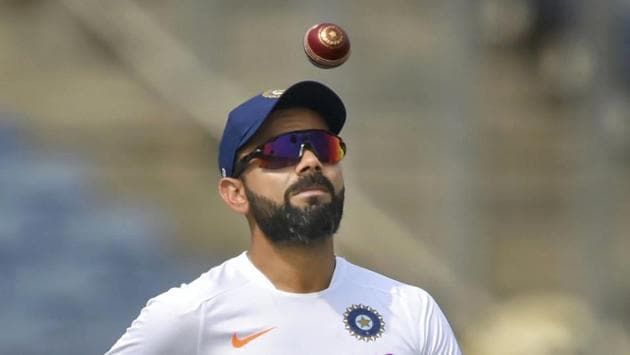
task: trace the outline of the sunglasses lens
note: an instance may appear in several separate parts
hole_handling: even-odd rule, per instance
[[[332,164],[339,162],[344,157],[345,151],[345,147],[339,137],[323,132],[318,131],[309,134],[308,141],[314,149],[316,154],[321,162]]]
[[[276,137],[260,147],[259,165],[263,168],[270,169],[278,169],[296,164],[301,158],[301,154],[304,147],[313,151],[321,162],[331,164],[339,162],[345,156],[345,145],[340,138],[332,134],[322,130],[308,130],[306,131],[291,132]]]
[[[294,160],[299,157],[301,145],[299,144],[297,135],[293,133],[281,135],[263,145],[261,151],[263,158],[277,160]]]

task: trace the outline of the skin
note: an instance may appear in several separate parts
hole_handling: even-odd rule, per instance
[[[329,286],[335,266],[335,257],[332,236],[318,243],[301,246],[278,246],[269,241],[251,216],[244,188],[244,183],[254,193],[265,197],[280,205],[284,203],[284,194],[287,189],[303,176],[319,171],[332,182],[336,195],[344,186],[342,171],[340,164],[323,164],[312,151],[306,150],[298,164],[280,169],[262,169],[254,159],[239,178],[222,178],[218,185],[219,192],[223,200],[233,211],[246,217],[250,228],[250,245],[247,255],[255,266],[280,290],[296,293],[307,293],[321,291]],[[317,113],[305,108],[289,108],[273,112],[249,143],[237,154],[239,159],[254,150],[256,146],[279,134],[298,130],[313,129],[329,129],[324,119]],[[310,199],[317,199],[322,203],[329,203],[331,199],[330,193],[316,188],[290,196],[290,203],[297,207],[306,207]]]

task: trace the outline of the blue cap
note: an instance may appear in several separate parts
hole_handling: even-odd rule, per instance
[[[312,81],[301,81],[284,90],[268,90],[248,100],[232,110],[229,114],[219,147],[219,169],[222,177],[232,177],[237,152],[242,147],[252,138],[274,109],[279,108],[304,107],[319,113],[327,123],[331,132],[338,134],[343,127],[346,117],[346,112],[344,104],[336,93],[326,86],[318,82]]]

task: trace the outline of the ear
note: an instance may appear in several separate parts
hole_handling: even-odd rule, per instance
[[[244,186],[241,180],[228,177],[219,179],[218,187],[219,193],[224,201],[231,209],[237,213],[245,215],[249,209],[249,204],[245,194]]]

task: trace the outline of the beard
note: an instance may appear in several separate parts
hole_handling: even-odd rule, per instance
[[[251,215],[265,236],[275,245],[292,246],[305,246],[324,241],[332,237],[338,229],[342,218],[345,188],[342,188],[338,194],[334,194],[334,188],[331,182],[321,173],[315,173],[303,177],[287,189],[284,195],[284,204],[280,205],[265,197],[255,194],[244,185],[245,192],[249,202]],[[324,203],[315,197],[307,200],[307,206],[302,208],[290,204],[290,196],[315,186],[323,188],[332,196],[330,202]]]

